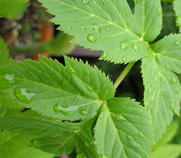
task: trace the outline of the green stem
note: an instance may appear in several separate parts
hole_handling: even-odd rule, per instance
[[[128,64],[125,68],[117,79],[114,83],[114,88],[116,89],[120,84],[129,72],[133,66],[134,66],[135,62],[132,62]]]

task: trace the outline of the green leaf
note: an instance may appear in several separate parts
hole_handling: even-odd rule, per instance
[[[62,154],[68,154],[72,153],[73,149],[74,149],[75,139],[75,132],[69,133],[71,132],[68,132],[61,136],[47,137],[40,138],[36,139],[33,140],[33,145],[38,148],[42,150],[47,152],[52,153],[58,156]]]
[[[75,38],[72,42],[93,50],[103,50],[104,54],[102,55],[102,59],[111,61],[117,63],[126,63],[135,60],[139,59],[146,55],[147,51],[147,42],[153,41],[158,35],[160,33],[162,21],[162,12],[161,7],[160,0],[135,0],[135,4],[134,15],[126,0],[68,0],[51,0],[47,1],[41,0],[39,1],[43,3],[43,6],[47,8],[49,13],[50,13],[56,16],[52,20],[55,24],[62,25],[58,28],[69,34],[74,36]]]
[[[9,1],[5,0],[1,0],[0,3],[0,18],[4,17],[7,18],[13,19],[17,18],[18,15],[24,11],[26,7],[25,3],[29,1],[27,0],[7,0]]]
[[[37,158],[35,157],[42,158],[53,158],[53,155],[48,153],[46,153],[33,147],[29,145],[29,142],[30,138],[28,137],[22,136],[24,135],[20,135],[17,133],[12,133],[5,131],[1,131],[0,134],[0,157],[3,158],[34,158],[32,157]]]
[[[170,142],[176,135],[178,131],[179,127],[179,122],[177,119],[175,122],[174,120],[172,124],[168,126],[167,130],[162,137],[157,143],[157,144],[153,146],[153,150],[154,150],[161,146],[165,145],[165,144]]]
[[[62,133],[64,132],[60,132],[59,135],[55,136],[38,138],[33,140],[33,145],[38,148],[44,151],[56,154],[57,155],[66,154],[70,154],[73,150],[76,145],[77,156],[78,154],[80,158],[81,155],[91,158],[97,158],[98,156],[96,152],[96,148],[94,142],[93,144],[93,140],[91,132],[92,120],[89,121],[86,121],[79,124],[79,129],[69,130],[69,131]],[[73,123],[70,125],[74,126],[78,126],[74,123],[73,125]]]
[[[56,122],[52,120],[46,120],[42,118],[34,118],[32,117],[28,118],[21,116],[18,117],[10,117],[0,118],[0,129],[5,129],[9,131],[22,133],[24,134],[33,136],[38,137],[55,136],[62,135],[70,133],[71,135],[72,131],[75,131],[79,129],[79,124],[63,123],[59,121]]]
[[[61,65],[58,61],[54,61],[51,59],[40,57],[40,63],[30,60],[26,60],[22,63],[18,62],[14,62],[6,66],[6,68],[1,68],[0,73],[0,87],[4,88],[8,88],[9,95],[19,100],[25,107],[32,108],[36,111],[44,115],[49,117],[58,118],[62,120],[74,120],[81,119],[90,118],[96,115],[97,111],[102,103],[102,100],[105,100],[114,96],[114,89],[112,84],[108,78],[95,67],[91,67],[87,64],[85,64],[81,61],[74,60],[67,57],[65,57],[66,66]]]
[[[179,28],[181,34],[181,9],[180,11],[181,5],[181,1],[179,0],[174,0],[174,8],[176,15],[176,21],[178,28],[179,26]]]
[[[6,45],[1,37],[0,38],[0,66],[4,65],[8,63],[8,60],[9,52]]]
[[[76,146],[76,150],[77,156],[76,158],[86,158],[84,157],[93,158],[98,158],[98,153],[97,155],[96,147],[94,143],[94,140],[92,136],[91,129],[92,129],[91,127],[94,120],[92,121],[93,120],[87,122],[87,123],[82,125],[80,130],[81,131],[77,132]]]
[[[181,35],[170,35],[157,42],[151,46],[150,53],[147,57],[143,58],[142,65],[142,70],[145,89],[144,98],[144,102],[148,112],[152,118],[155,134],[155,140],[157,141],[162,135],[166,130],[167,125],[172,121],[173,111],[179,115],[180,109],[181,89],[179,81],[175,73],[181,74]]]
[[[165,145],[160,147],[152,153],[152,158],[178,158],[178,157],[181,153],[181,145],[169,144]]]
[[[151,151],[152,139],[152,132],[151,123],[150,119],[146,113],[144,108],[140,105],[132,100],[127,98],[114,98],[107,101],[104,105],[101,113],[96,124],[95,131],[95,141],[99,154],[106,157],[121,158],[144,158],[149,157]]]

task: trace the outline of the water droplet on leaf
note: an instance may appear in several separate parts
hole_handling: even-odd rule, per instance
[[[14,79],[14,74],[7,74],[4,76],[6,80],[10,83],[14,83],[15,82]]]
[[[161,16],[162,14],[162,8],[160,8],[158,12],[158,15]]]
[[[100,115],[100,119],[103,119],[104,117],[104,113],[101,113]]]
[[[139,51],[139,49],[137,45],[135,44],[134,43],[133,48],[135,51]]]
[[[110,28],[106,27],[108,28],[105,28],[106,32],[110,32]]]
[[[176,46],[180,45],[181,42],[179,41],[175,41],[174,46]]]
[[[35,95],[35,93],[32,93],[28,92],[26,88],[16,88],[14,91],[15,95],[17,98],[19,100],[25,103],[29,103],[33,100],[32,99]]]
[[[108,55],[106,51],[105,50],[102,54],[101,58],[105,59],[107,56]]]
[[[104,6],[105,3],[105,0],[101,0],[101,2]]]
[[[67,105],[55,104],[53,108],[56,113],[62,113],[64,115],[68,115],[69,114],[69,110]]]
[[[101,33],[102,30],[100,26],[96,24],[93,24],[92,27],[93,30],[97,32]]]
[[[180,28],[181,24],[181,16],[177,16],[177,24]]]
[[[71,31],[72,30],[72,26],[68,26],[67,29],[69,31]]]
[[[124,57],[122,57],[122,62],[125,62],[126,60],[126,58]]]
[[[91,1],[89,0],[82,0],[83,5],[84,4],[87,4]]]
[[[125,118],[121,115],[117,115],[116,117],[118,121],[125,122],[127,121],[126,118]]]
[[[120,45],[120,49],[122,50],[126,50],[128,46],[129,45],[125,42],[121,42]]]
[[[141,132],[139,132],[139,136],[142,137],[144,137],[144,134]]]
[[[172,77],[171,79],[171,83],[174,84],[178,83],[177,82],[177,78],[176,77]]]
[[[86,115],[88,113],[87,110],[83,109],[80,109],[79,111],[81,115]]]
[[[96,36],[92,34],[88,34],[87,39],[89,42],[93,43],[97,41],[97,37]]]
[[[81,25],[80,28],[84,33],[86,29],[86,27],[82,25]]]

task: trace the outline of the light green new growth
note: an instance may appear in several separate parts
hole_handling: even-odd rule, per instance
[[[157,42],[151,46],[150,52],[142,61],[142,70],[144,83],[145,87],[144,100],[145,105],[148,112],[152,118],[155,134],[155,140],[159,139],[165,131],[167,126],[171,122],[174,112],[179,116],[180,111],[181,89],[180,83],[178,78],[175,73],[181,74],[181,35],[170,35]]]
[[[27,0],[0,0],[0,18],[4,17],[8,18],[13,19],[17,18],[18,15],[24,11],[26,7],[25,3],[29,1]]]
[[[181,6],[181,1],[179,0],[174,0],[174,8],[176,15],[176,23],[179,28],[180,34],[181,32],[181,8],[180,10]]]
[[[102,59],[117,63],[125,63],[137,60],[141,58],[147,54],[147,42],[153,41],[157,37],[160,32],[162,24],[162,11],[161,7],[160,0],[135,0],[135,6],[134,15],[126,0],[50,0],[46,1],[44,0],[40,0],[43,4],[43,6],[47,8],[49,13],[50,13],[56,16],[51,20],[56,24],[61,25],[59,29],[75,37],[72,42],[93,50],[100,50],[104,51]]]

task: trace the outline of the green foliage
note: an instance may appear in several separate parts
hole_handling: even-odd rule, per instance
[[[51,13],[56,16],[51,21],[62,26],[58,28],[72,35],[75,37],[72,42],[93,50],[103,50],[104,54],[102,55],[102,59],[111,61],[117,63],[126,63],[135,60],[139,59],[146,55],[147,51],[147,42],[153,41],[157,36],[160,33],[162,20],[162,12],[161,5],[159,0],[135,0],[136,4],[135,5],[134,15],[126,0],[85,0],[73,0],[69,1],[65,0],[50,0],[48,1],[40,0],[47,9]],[[154,12],[156,14],[151,14]]]
[[[149,157],[150,152],[150,148],[152,144],[152,133],[151,122],[143,108],[137,103],[127,98],[114,98],[109,100],[105,103],[101,113],[96,124],[95,131],[95,142],[98,149],[98,153],[104,157],[112,157],[129,158],[136,157],[134,158],[145,157]]]
[[[0,18],[4,17],[8,18],[13,19],[17,18],[18,15],[24,11],[26,7],[25,3],[29,1],[27,0],[1,0],[0,3]]]
[[[53,158],[53,156],[52,154],[46,153],[33,147],[34,146],[30,146],[29,141],[30,137],[19,135],[21,134],[16,133],[12,133],[5,131],[0,131],[0,157],[3,158],[34,158]]]
[[[111,99],[114,95],[114,89],[112,84],[107,77],[96,68],[91,67],[81,61],[74,60],[65,56],[65,67],[56,61],[40,57],[40,63],[28,60],[26,60],[22,63],[14,62],[1,69],[0,74],[0,87],[5,88],[9,93],[13,97],[20,101],[24,106],[32,108],[36,111],[45,116],[56,118],[63,120],[89,119],[100,114],[95,127],[95,143],[98,149],[98,153],[103,156],[108,156],[115,157],[121,154],[126,158],[130,158],[135,152],[138,157],[149,156],[152,143],[152,133],[151,122],[143,107],[132,100],[125,98],[115,98]],[[89,157],[98,157],[92,140],[91,127],[92,123],[86,122],[79,126],[79,129],[72,129],[74,124],[70,125],[66,123],[47,121],[40,118],[10,118],[6,117],[1,119],[0,120],[0,128],[16,132],[21,132],[32,135],[41,136],[43,137],[33,140],[35,146],[45,151],[51,152],[55,154],[70,153],[73,149],[75,143],[76,145],[78,154],[83,153]],[[112,142],[110,147],[110,133],[113,134],[111,138]],[[104,135],[102,135],[102,127],[104,130]],[[12,77],[7,78],[7,74]],[[123,149],[117,152],[119,148]],[[133,147],[133,151],[129,149]],[[11,69],[13,64],[14,69]],[[44,74],[46,72],[47,76]],[[66,130],[67,127],[69,131]]]
[[[174,8],[176,15],[176,21],[177,25],[179,28],[179,29],[181,33],[181,8],[180,10],[181,6],[181,1],[179,0],[174,0]]]
[[[181,145],[172,144],[168,144],[163,146],[162,146],[158,148],[158,149],[153,152],[152,157],[153,158],[178,158],[179,154],[180,156],[181,150]]]
[[[151,117],[153,122],[156,140],[160,138],[166,129],[166,126],[171,122],[173,115],[173,111],[179,115],[180,109],[181,89],[179,81],[177,77],[174,73],[181,74],[181,57],[180,55],[181,47],[180,43],[181,39],[181,35],[170,35],[157,42],[151,46],[152,51],[146,56],[148,57],[143,58],[142,69],[143,77],[145,88],[144,99],[145,105]]]

